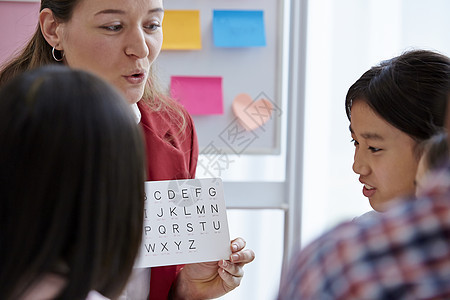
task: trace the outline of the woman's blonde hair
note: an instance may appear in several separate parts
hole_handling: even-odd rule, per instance
[[[141,101],[144,101],[154,111],[163,111],[173,118],[170,119],[176,124],[179,129],[179,133],[183,132],[187,125],[186,116],[181,107],[175,100],[170,97],[167,91],[162,88],[157,77],[155,74],[155,72],[153,65],[150,69],[150,74],[144,92],[144,94]]]

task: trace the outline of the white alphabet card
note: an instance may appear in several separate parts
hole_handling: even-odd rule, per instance
[[[230,240],[222,182],[220,178],[175,180],[169,181],[149,181],[145,183],[145,191],[146,195],[144,215],[143,239],[135,266],[136,268],[195,263],[228,259],[231,254]]]

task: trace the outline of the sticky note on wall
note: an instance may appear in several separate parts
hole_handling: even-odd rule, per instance
[[[198,10],[165,10],[162,26],[164,38],[163,39],[162,50],[197,50],[202,48],[200,22],[200,14]]]
[[[213,33],[214,45],[217,47],[257,47],[266,46],[265,28],[264,21],[264,15],[263,11],[255,10],[213,10]]]
[[[172,98],[178,100],[187,110],[191,115],[200,115],[223,114],[223,100],[222,77],[208,77],[186,76],[171,76],[171,85],[170,89]]]

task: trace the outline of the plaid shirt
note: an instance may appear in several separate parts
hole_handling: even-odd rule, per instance
[[[295,255],[291,261],[288,272],[283,275],[282,282],[278,299],[312,299],[316,300],[337,299],[450,299],[450,166],[448,168],[428,178],[428,189],[418,198],[405,199],[386,213],[373,215],[354,222],[344,223],[336,227]]]

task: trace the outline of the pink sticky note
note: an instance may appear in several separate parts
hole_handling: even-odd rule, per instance
[[[222,77],[207,77],[185,76],[171,76],[171,96],[182,104],[191,115],[200,115],[223,114],[223,102],[222,81]]]

